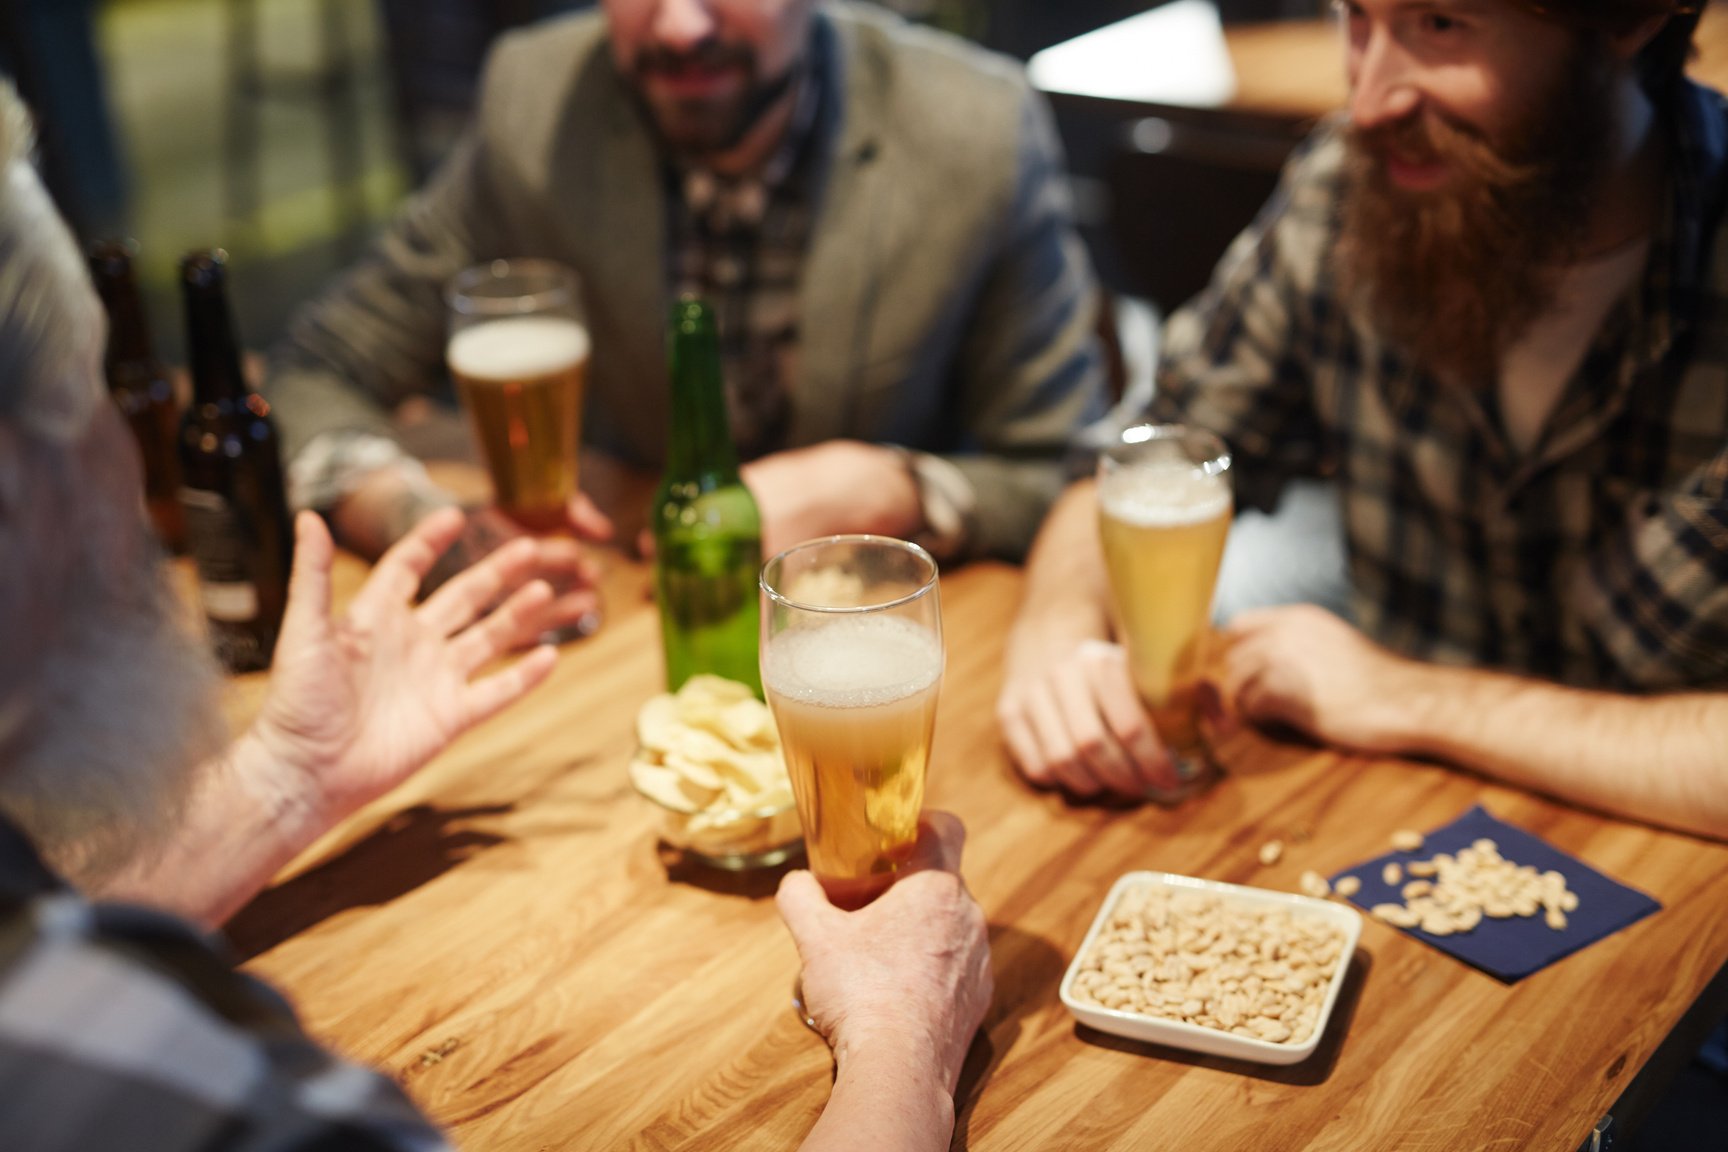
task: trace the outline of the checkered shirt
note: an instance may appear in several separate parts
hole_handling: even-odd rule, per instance
[[[670,280],[679,295],[692,293],[705,299],[715,311],[731,429],[741,457],[748,460],[783,447],[791,416],[789,381],[795,378],[799,335],[798,293],[831,136],[837,129],[837,92],[824,91],[830,83],[829,40],[824,27],[812,36],[809,65],[796,90],[790,122],[777,147],[759,171],[732,180],[704,168],[666,166]]]
[[[1356,617],[1367,633],[1398,652],[1438,662],[1501,668],[1579,686],[1655,691],[1728,680],[1728,231],[1720,227],[1728,180],[1728,101],[1690,83],[1674,91],[1663,121],[1670,135],[1670,193],[1641,281],[1613,310],[1529,452],[1515,449],[1502,424],[1491,381],[1471,390],[1444,386],[1387,345],[1343,301],[1329,259],[1338,238],[1344,149],[1339,123],[1324,124],[1290,163],[1276,196],[1226,254],[1207,290],[1169,322],[1151,415],[1214,428],[1233,446],[1243,501],[1265,505],[1288,475],[1334,471],[1340,488]]]
[[[209,940],[172,918],[140,908],[89,904],[50,874],[17,830],[0,818],[0,1146],[11,1152],[148,1152],[288,1149],[429,1152],[449,1147],[390,1080],[323,1052],[304,1035],[288,1005],[266,985],[237,973]]]

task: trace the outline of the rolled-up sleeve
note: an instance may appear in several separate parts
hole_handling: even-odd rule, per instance
[[[1699,469],[1678,489],[1632,502],[1605,542],[1580,571],[1577,593],[1593,636],[1626,688],[1652,690],[1719,685],[1728,682],[1728,454],[1727,450]]]

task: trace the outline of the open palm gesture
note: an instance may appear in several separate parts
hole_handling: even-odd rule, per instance
[[[557,656],[550,646],[537,646],[508,667],[480,676],[478,671],[501,655],[532,640],[533,623],[554,595],[545,581],[527,579],[538,566],[538,542],[528,538],[512,541],[448,582],[422,604],[413,603],[422,579],[463,530],[464,514],[451,507],[428,516],[381,558],[341,619],[332,618],[331,570],[335,546],[318,516],[303,512],[296,521],[296,550],[289,598],[267,697],[253,731],[284,770],[284,791],[301,795],[317,823],[329,824],[399,784],[468,728],[510,704],[546,678]]]

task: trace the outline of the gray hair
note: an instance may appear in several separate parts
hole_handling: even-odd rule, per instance
[[[0,80],[0,418],[31,437],[64,443],[80,436],[103,397],[99,375],[88,370],[105,342],[105,320],[85,273],[77,246],[38,178],[30,159],[34,138],[29,115],[11,83]]]
[[[75,883],[89,886],[147,863],[171,838],[201,769],[223,745],[215,666],[202,644],[189,637],[181,605],[147,530],[138,498],[138,461],[116,412],[104,419],[101,354],[105,338],[103,314],[75,244],[31,166],[29,118],[13,89],[0,81],[0,811],[20,827],[49,865]]]

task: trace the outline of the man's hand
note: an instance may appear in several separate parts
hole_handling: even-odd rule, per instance
[[[1402,749],[1403,715],[1419,679],[1411,662],[1374,644],[1357,629],[1326,610],[1310,605],[1292,605],[1240,613],[1224,633],[1229,643],[1223,662],[1221,689],[1243,718],[1260,723],[1281,723],[1326,744],[1370,752],[1395,752]]]
[[[519,645],[525,646],[543,635],[598,620],[598,570],[578,541],[608,541],[614,532],[611,522],[583,492],[568,500],[564,519],[569,538],[555,534],[540,537],[533,576],[545,581],[555,592],[536,619],[526,625]],[[374,561],[434,513],[457,504],[455,497],[404,466],[385,466],[368,473],[332,511],[332,521],[343,545]],[[497,508],[479,508],[469,514],[460,531],[423,576],[421,593],[428,596],[511,540],[532,535]]]
[[[578,540],[609,540],[612,534],[612,523],[581,493],[570,500],[567,511],[569,526],[576,539],[558,535],[532,536],[538,547],[531,576],[545,581],[555,594],[526,626],[517,646],[525,646],[544,635],[577,626],[575,630],[585,634],[593,630],[589,622],[597,622],[600,604],[597,590],[600,572]],[[469,513],[461,533],[427,573],[420,590],[429,597],[462,572],[467,571],[506,544],[532,535],[496,508],[480,508]]]
[[[1080,798],[1105,794],[1144,800],[1152,791],[1174,790],[1179,784],[1174,763],[1159,739],[1132,682],[1122,646],[1098,638],[1038,643],[1026,634],[1024,623],[1010,645],[1009,674],[998,700],[996,716],[1014,762],[1029,782],[1039,787],[1059,787]]]
[[[909,539],[923,527],[923,514],[917,490],[901,456],[890,448],[852,440],[833,440],[809,447],[771,454],[743,466],[742,477],[757,502],[762,517],[764,557],[771,556],[805,540],[842,533],[870,533]]]
[[[776,901],[803,960],[802,984],[806,1008],[841,1063],[876,1049],[917,1063],[906,1071],[954,1092],[969,1046],[992,1000],[994,985],[984,916],[958,876],[965,829],[953,815],[930,811],[921,822],[918,847],[912,864],[881,897],[860,910],[847,913],[832,906],[818,881],[807,871],[790,872],[782,881]]]
[[[332,539],[318,516],[300,513],[290,596],[264,706],[249,735],[270,754],[280,776],[256,786],[273,789],[285,815],[309,821],[315,834],[401,782],[468,728],[503,708],[546,679],[556,659],[555,650],[541,645],[507,668],[476,677],[482,668],[532,635],[554,597],[546,582],[531,577],[546,567],[543,542],[525,538],[509,541],[416,606],[415,593],[438,557],[463,532],[464,515],[453,507],[432,514],[383,556],[340,621],[331,616]]]

